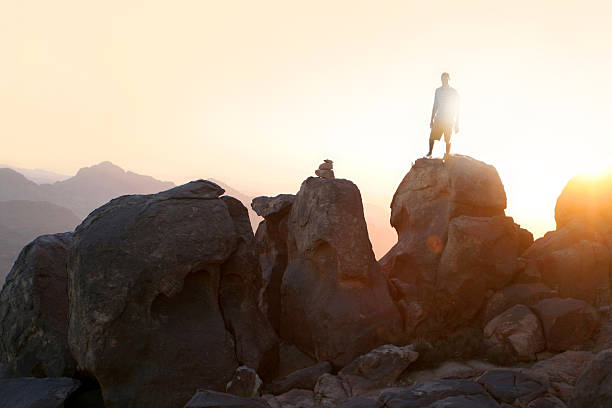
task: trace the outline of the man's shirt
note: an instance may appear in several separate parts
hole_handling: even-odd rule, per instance
[[[459,112],[459,94],[453,87],[443,87],[443,86],[436,89],[434,102],[433,113],[434,114],[433,119],[436,122],[441,122],[452,125],[456,123],[455,121],[458,120]]]

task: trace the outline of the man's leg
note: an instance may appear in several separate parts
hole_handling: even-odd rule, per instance
[[[444,134],[444,138],[446,145],[446,155],[450,155],[451,145],[452,127],[450,128],[445,129]]]
[[[434,140],[430,138],[429,141],[429,151],[427,155],[427,157],[431,157],[434,145]]]

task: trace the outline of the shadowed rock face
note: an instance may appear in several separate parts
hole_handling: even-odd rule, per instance
[[[521,268],[517,258],[533,241],[532,234],[521,228],[509,217],[505,217],[506,197],[502,183],[494,167],[466,156],[454,155],[444,160],[419,159],[398,187],[391,204],[391,224],[398,232],[398,242],[379,262],[391,282],[393,297],[402,311],[406,336],[444,337],[452,330],[478,323],[488,292],[501,289],[512,281]]]
[[[287,224],[290,211],[296,195],[282,194],[275,197],[256,197],[252,202],[251,206],[256,213],[264,218],[257,229],[255,237],[259,254],[259,261],[261,266],[264,283],[260,299],[260,306],[277,332],[280,332],[280,288],[283,275],[287,265],[288,254],[287,241]]]
[[[281,313],[280,326],[281,336],[321,361],[328,361],[337,366],[345,366],[357,356],[383,344],[390,343],[401,329],[399,314],[389,295],[387,283],[375,259],[368,236],[360,193],[357,187],[350,181],[341,179],[334,180],[311,177],[304,181],[291,209],[288,221],[288,265],[283,276],[281,290]]]
[[[231,197],[217,198],[224,192],[217,184],[200,180],[154,195],[122,196],[97,209],[76,229],[68,263],[70,311],[69,337],[70,347],[81,369],[96,377],[101,386],[106,407],[164,407],[184,405],[199,387],[223,391],[239,363],[264,371],[269,370],[267,358],[274,355],[277,344],[273,331],[256,306],[256,295],[259,291],[260,278],[254,239],[247,231],[249,224],[246,209]]]
[[[569,406],[573,408],[602,408],[612,406],[612,349],[607,349],[597,354],[577,380]]]
[[[70,376],[74,374],[75,363],[69,352],[67,339],[68,325],[68,305],[66,263],[69,245],[72,241],[72,233],[40,236],[24,248],[16,261],[0,294],[0,362],[4,364],[17,376],[30,377],[48,377]]]
[[[446,160],[419,159],[398,187],[391,205],[391,224],[398,232],[398,243],[379,261],[392,285],[394,298],[401,308],[404,321],[405,334],[409,337],[416,335],[431,337],[443,336],[451,330],[465,326],[476,319],[490,290],[497,290],[508,284],[520,269],[517,258],[533,241],[531,234],[517,226],[511,218],[504,216],[506,197],[502,183],[494,167],[466,156],[453,155]]]

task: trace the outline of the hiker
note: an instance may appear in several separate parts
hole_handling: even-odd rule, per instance
[[[441,74],[442,86],[436,89],[434,102],[430,124],[431,131],[429,141],[429,151],[426,157],[431,158],[434,142],[441,139],[443,133],[446,144],[446,155],[450,154],[452,132],[454,127],[455,133],[459,133],[459,94],[455,89],[449,86],[450,75],[445,72]]]

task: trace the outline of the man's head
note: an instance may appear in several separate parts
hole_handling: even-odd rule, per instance
[[[449,80],[450,80],[450,76],[447,72],[443,72],[441,75],[441,79],[443,86],[448,86]]]

